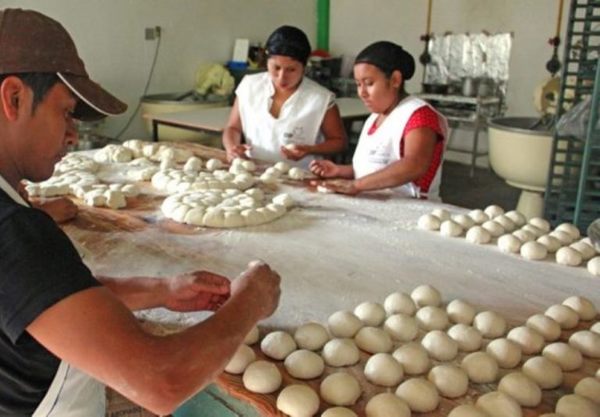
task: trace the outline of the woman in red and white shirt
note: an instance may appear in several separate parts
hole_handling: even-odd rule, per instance
[[[386,40],[371,44],[358,54],[354,66],[354,75],[359,96],[372,113],[365,122],[351,165],[338,165],[330,161],[321,160],[312,162],[310,168],[313,173],[329,180],[319,183],[330,191],[353,195],[365,191],[391,188],[399,195],[416,198],[439,199],[442,158],[448,130],[446,119],[425,101],[407,94],[404,87],[405,81],[413,76],[415,69],[415,59],[400,46]]]

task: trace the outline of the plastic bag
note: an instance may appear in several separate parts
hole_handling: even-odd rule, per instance
[[[570,109],[561,116],[556,125],[556,129],[559,136],[570,136],[585,141],[586,139],[591,109],[591,96],[588,96]],[[600,128],[600,123],[598,123],[596,129]]]
[[[200,67],[196,74],[196,81],[195,90],[199,95],[204,96],[208,94],[212,94],[222,96],[229,96],[232,92],[234,88],[234,79],[226,68],[219,64],[212,64]]]

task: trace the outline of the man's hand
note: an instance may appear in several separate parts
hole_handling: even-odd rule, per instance
[[[226,277],[206,271],[196,271],[169,278],[165,303],[165,307],[173,311],[187,312],[188,311],[215,311],[219,309],[224,302],[226,302],[230,295],[230,282]]]
[[[226,150],[226,154],[227,160],[230,164],[236,158],[248,159],[247,153],[251,148],[251,146],[246,144],[240,144]]]
[[[312,160],[309,166],[310,171],[316,175],[323,178],[331,178],[339,176],[339,169],[337,165],[331,161],[327,160]]]
[[[299,160],[303,158],[310,153],[310,146],[306,145],[302,145],[292,144],[294,145],[281,146],[280,149],[281,154],[287,159],[295,161]]]
[[[280,292],[280,276],[275,272],[266,264],[261,261],[254,261],[249,264],[248,269],[232,282],[231,292],[233,296],[240,296],[247,300],[245,304],[246,308],[255,308],[261,320],[273,314],[277,307],[279,302]]]
[[[33,207],[42,210],[52,217],[53,220],[58,223],[62,223],[71,220],[77,216],[78,212],[78,207],[73,201],[66,197],[56,197],[58,198],[47,199],[43,201],[37,201],[31,202]]]

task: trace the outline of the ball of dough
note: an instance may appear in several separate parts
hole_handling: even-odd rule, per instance
[[[563,373],[559,365],[544,356],[537,356],[529,359],[522,365],[522,372],[535,382],[543,389],[553,389],[558,387],[563,381]]]
[[[498,391],[503,392],[517,401],[521,406],[530,407],[535,407],[540,404],[542,397],[542,392],[539,386],[530,378],[521,372],[513,372],[502,377],[498,385]]]
[[[273,331],[265,336],[261,342],[261,351],[267,356],[273,359],[282,360],[297,348],[296,343],[293,338],[289,333],[282,331]]]
[[[473,209],[475,210],[471,210],[468,214],[470,218],[471,217],[476,224],[482,224],[491,219],[489,217],[483,210],[479,209]]]
[[[512,220],[515,224],[516,226],[520,227],[526,224],[527,220],[525,216],[521,213],[515,210],[513,210],[506,213],[506,216]]]
[[[591,326],[589,330],[595,333],[600,334],[600,321],[598,321]]]
[[[506,369],[510,369],[516,367],[519,363],[522,356],[522,352],[520,346],[514,342],[504,338],[498,338],[489,343],[486,348],[486,352],[496,360],[499,366]]]
[[[254,326],[251,330],[246,336],[244,340],[244,344],[251,345],[257,342],[259,342],[258,341],[260,337],[259,330],[257,326]]]
[[[583,358],[580,351],[566,343],[561,342],[557,342],[548,345],[543,349],[542,354],[545,357],[554,362],[565,372],[573,371],[579,369],[583,363]]]
[[[542,236],[537,239],[537,242],[542,244],[546,247],[548,252],[550,253],[554,253],[562,247],[562,245],[560,241],[555,237],[547,234]]]
[[[505,231],[501,224],[494,220],[488,220],[488,221],[482,224],[481,227],[488,231],[489,234],[493,237],[497,237],[502,235]]]
[[[492,311],[483,311],[476,315],[473,322],[473,326],[481,333],[483,337],[488,338],[496,338],[501,336],[505,334],[507,326],[505,319],[497,313]]]
[[[555,258],[557,263],[562,265],[571,266],[578,266],[582,263],[583,259],[581,253],[574,249],[568,246],[566,246],[559,249],[556,253]]]
[[[571,329],[577,326],[579,322],[579,317],[577,313],[571,308],[567,306],[563,305],[556,304],[551,306],[547,308],[544,314],[559,323],[559,324],[562,329]]]
[[[405,373],[412,375],[419,375],[427,372],[430,366],[430,359],[428,354],[424,347],[417,342],[410,342],[399,347],[392,353],[393,357],[402,365]]]
[[[455,323],[462,323],[468,325],[472,324],[476,311],[474,307],[468,303],[460,299],[456,299],[447,304],[446,311],[450,320]]]
[[[449,324],[447,313],[441,308],[429,305],[419,309],[416,313],[416,320],[420,328],[427,330],[442,330],[446,328]]]
[[[520,241],[524,243],[534,241],[536,238],[534,234],[530,232],[525,230],[520,229],[515,231],[512,234],[520,240]]]
[[[248,346],[242,343],[238,348],[233,356],[225,367],[225,372],[232,374],[242,374],[245,370],[248,365],[256,359],[256,356],[253,350]]]
[[[448,416],[449,417],[491,417],[486,412],[479,408],[474,405],[468,404],[462,404],[452,409]]]
[[[399,384],[403,376],[403,370],[402,366],[391,354],[385,353],[378,353],[371,356],[367,361],[365,365],[364,372],[366,379],[376,385],[391,387]]]
[[[494,218],[494,221],[500,224],[506,232],[511,232],[513,231],[518,227],[512,219],[505,215],[501,215]]]
[[[469,379],[465,371],[455,365],[446,364],[442,365],[438,365],[431,369],[428,375],[428,380],[435,385],[441,395],[448,398],[456,398],[465,395],[468,389]]]
[[[576,385],[574,389],[574,393],[583,397],[587,398],[595,403],[600,404],[600,382],[597,378],[591,377],[585,377],[579,381]]]
[[[581,234],[578,228],[574,225],[570,223],[562,223],[555,228],[555,231],[561,231],[565,232],[569,234],[573,240],[579,239],[581,236]]]
[[[359,383],[354,376],[345,372],[337,372],[327,376],[322,382],[320,386],[320,394],[322,399],[328,403],[334,405],[347,406],[355,404],[361,394],[361,389]]]
[[[597,311],[594,305],[590,300],[585,297],[579,296],[571,296],[564,300],[562,304],[569,307],[575,311],[579,316],[581,320],[588,321],[594,319],[597,315]]]
[[[392,340],[388,333],[379,328],[366,326],[360,329],[354,339],[357,346],[361,349],[369,353],[386,353],[391,351],[393,346]]]
[[[600,411],[597,404],[587,398],[581,396],[576,394],[572,394],[568,395],[565,395],[559,399],[556,405],[555,411],[562,416],[567,417],[597,417],[600,415]]]
[[[343,338],[350,338],[355,336],[359,329],[363,327],[364,323],[354,314],[348,311],[339,311],[332,314],[328,319],[328,326],[329,330],[334,337]]]
[[[417,321],[413,317],[403,314],[395,314],[388,317],[384,323],[384,330],[391,336],[393,340],[404,342],[412,341],[418,336],[418,328]]]
[[[293,384],[284,388],[278,395],[276,403],[277,409],[291,417],[312,417],[318,410],[320,402],[319,397],[313,389],[306,385],[297,384]]]
[[[569,344],[580,351],[583,355],[592,358],[600,358],[600,335],[596,333],[592,332],[588,330],[581,330],[583,331],[578,331],[572,334],[569,339]]]
[[[327,342],[323,348],[322,355],[327,365],[335,367],[349,366],[357,363],[360,358],[360,353],[358,348],[352,339],[332,339]]]
[[[423,378],[411,378],[399,385],[396,391],[396,395],[406,402],[411,410],[415,412],[425,413],[433,411],[438,407],[440,399],[438,392],[434,384]]]
[[[521,240],[516,237],[515,235],[511,234],[505,234],[499,238],[497,243],[498,247],[502,252],[507,253],[519,253],[521,248],[522,244]]]
[[[432,306],[437,307],[441,305],[442,299],[440,292],[434,287],[430,285],[422,285],[417,287],[412,291],[411,296],[417,307]]]
[[[274,168],[278,170],[282,173],[287,173],[289,170],[291,168],[289,164],[283,161],[278,161],[280,162],[275,163]]]
[[[564,231],[559,230],[555,230],[549,233],[549,235],[558,239],[560,241],[561,245],[568,245],[572,243],[573,243],[573,239],[571,235],[568,233]]]
[[[431,358],[441,361],[448,361],[452,360],[457,356],[458,350],[458,344],[444,332],[440,330],[433,330],[426,334],[421,341],[421,343],[428,353]]]
[[[297,328],[294,334],[294,339],[300,349],[314,350],[320,350],[329,339],[329,335],[325,327],[318,323],[310,322],[312,323],[307,323]]]
[[[381,393],[372,397],[368,402],[365,408],[366,417],[410,417],[411,413],[410,409],[404,401],[396,395],[392,393]],[[324,413],[321,417],[325,417]]]
[[[469,216],[464,214],[457,214],[453,216],[452,215],[452,220],[457,223],[464,229],[468,229],[474,226],[475,224],[474,220]]]
[[[395,292],[388,295],[384,301],[383,305],[385,310],[388,315],[399,314],[405,314],[410,316],[414,315],[417,309],[416,305],[412,299],[408,294],[401,292]]]
[[[329,408],[320,416],[323,417],[358,417],[356,413],[350,409],[345,407],[331,407],[333,408]]]
[[[583,261],[587,261],[592,258],[596,255],[596,252],[593,246],[581,240],[579,241],[574,243],[570,245],[570,247],[576,250],[581,254]]]
[[[596,256],[588,261],[587,266],[588,272],[595,276],[600,276],[600,256]]]
[[[545,342],[543,336],[534,330],[526,326],[519,326],[510,330],[507,336],[508,339],[518,344],[524,354],[529,355],[539,353],[543,349]]]
[[[249,364],[243,374],[243,383],[245,388],[252,392],[263,394],[268,394],[274,392],[281,386],[282,380],[281,374],[275,364],[263,360],[259,360]]]
[[[536,331],[543,336],[546,341],[552,342],[558,340],[561,334],[561,329],[559,323],[547,316],[543,314],[535,314],[527,319],[526,326]]]
[[[209,171],[214,171],[219,169],[222,168],[223,164],[219,159],[217,159],[211,158],[213,159],[209,159],[206,164],[206,169]]]
[[[477,407],[485,411],[491,417],[522,417],[522,411],[518,402],[508,395],[498,391],[492,391],[481,396],[477,399],[476,404]]]
[[[499,371],[498,363],[492,355],[484,352],[473,352],[464,357],[461,363],[461,367],[467,374],[470,380],[476,383],[492,383],[497,379]]]
[[[528,223],[533,226],[547,233],[550,231],[551,227],[550,223],[546,220],[542,218],[538,217],[535,217],[530,219]]]
[[[440,219],[434,215],[430,214],[425,214],[420,216],[417,223],[418,228],[424,230],[435,231],[439,230],[441,223]]]
[[[293,167],[289,169],[288,173],[287,173],[290,179],[297,180],[302,180],[307,176],[307,172],[302,169],[298,167]]]
[[[481,226],[474,226],[469,228],[466,234],[466,240],[471,243],[478,244],[486,244],[490,242],[492,238],[490,232]]]
[[[440,234],[445,237],[457,237],[463,234],[463,228],[457,223],[452,220],[443,221],[440,227]]]
[[[548,252],[546,247],[542,244],[538,242],[534,241],[525,242],[521,247],[520,253],[523,258],[530,260],[541,260],[546,258]]]
[[[482,342],[482,337],[478,330],[473,327],[469,326],[465,324],[460,323],[453,326],[449,329],[447,333],[453,340],[457,342],[459,350],[466,352],[472,352],[480,349]]]
[[[505,213],[504,209],[498,205],[488,205],[484,210],[485,213],[492,219]]]
[[[284,362],[284,365],[287,371],[292,377],[305,380],[306,379],[312,379],[321,376],[324,370],[325,366],[323,358],[316,353],[309,350],[301,349],[293,352],[287,356]]]
[[[368,326],[379,326],[384,320],[386,316],[386,312],[382,305],[374,302],[363,302],[357,306],[354,310],[354,314],[364,323]]]
[[[434,215],[439,218],[442,222],[450,219],[451,215],[449,211],[445,209],[438,209],[440,208],[432,210],[431,214]]]

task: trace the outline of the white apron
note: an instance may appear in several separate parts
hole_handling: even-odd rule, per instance
[[[424,106],[428,106],[439,115],[440,124],[445,142],[447,137],[447,124],[444,117],[426,102],[418,98],[409,96],[400,102],[373,134],[369,135],[368,131],[379,114],[372,113],[364,124],[352,161],[355,178],[360,178],[380,170],[402,158],[400,154],[401,136],[409,119],[416,110]],[[439,199],[439,187],[441,180],[441,170],[439,167],[427,193],[423,193],[417,185],[412,182],[393,188],[394,193],[403,197],[418,198]]]
[[[105,413],[105,389],[104,385],[78,370],[65,362],[61,362],[48,391],[31,417],[103,417]],[[24,206],[29,206],[17,192],[0,175],[0,188],[4,191],[16,202]]]
[[[286,101],[282,107],[278,118],[274,118],[270,113],[274,88],[268,72],[245,76],[236,91],[243,130],[246,142],[252,146],[250,156],[257,159],[274,162],[284,160],[279,147],[290,144],[313,145],[322,141],[320,129],[324,116],[334,98],[334,94],[310,79],[304,77],[297,89]],[[311,155],[306,157],[299,161],[285,161],[292,165],[307,168],[309,164],[315,157]]]

